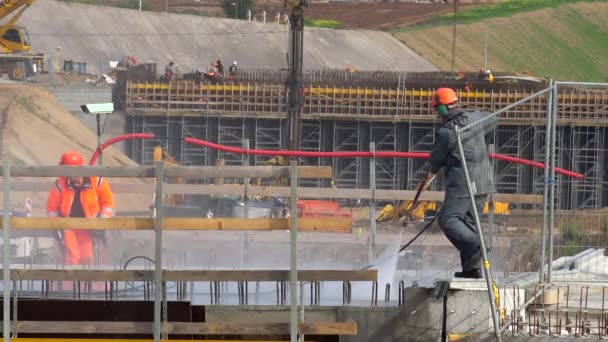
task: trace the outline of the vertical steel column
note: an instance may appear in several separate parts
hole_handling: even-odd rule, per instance
[[[371,196],[369,204],[370,215],[369,213],[370,227],[369,246],[368,255],[368,264],[373,265],[375,261],[376,243],[376,221],[375,217],[376,201],[376,170],[375,147],[375,143],[370,141],[370,152],[372,153],[372,157],[370,159],[370,186]]]
[[[155,263],[154,282],[155,286],[154,305],[154,342],[161,342],[161,329],[162,325],[161,318],[162,285],[162,231],[163,209],[163,193],[164,171],[164,161],[157,162],[155,173],[157,186],[156,188],[155,201],[156,216],[155,221]]]
[[[10,268],[11,264],[10,257],[10,195],[10,160],[5,160],[3,164],[3,235],[3,306],[3,338],[4,342],[10,342],[10,322],[11,324],[10,315]]]
[[[488,195],[488,228],[489,232],[488,241],[490,253],[492,251],[493,247],[494,223],[494,192],[495,190],[493,186]],[[490,154],[494,154],[494,144],[489,144],[488,149]],[[494,166],[494,159],[490,159],[491,167],[492,172],[495,173]]]
[[[539,282],[541,285],[544,281],[544,268],[546,260],[546,236],[548,220],[548,212],[547,208],[549,195],[548,192],[549,170],[550,158],[550,148],[552,120],[553,92],[549,92],[547,96],[547,110],[546,112],[547,120],[545,136],[545,161],[543,185],[543,215],[541,231],[541,256],[539,274]],[[552,78],[549,82],[549,87],[555,87]]]
[[[298,220],[297,201],[297,186],[298,182],[297,175],[297,161],[290,161],[290,174],[291,192],[290,196],[291,212],[291,217],[290,238],[291,236],[290,255],[290,297],[291,310],[290,321],[290,342],[297,342],[298,325],[297,316],[298,315],[297,308],[297,224]]]
[[[248,244],[248,232],[244,230],[241,234],[241,269],[245,269],[247,266]],[[248,185],[250,181],[250,178],[244,178],[244,195],[243,200],[244,208],[244,218],[249,218],[249,210],[248,189]],[[247,151],[250,145],[249,139],[243,139],[243,148]],[[249,155],[245,153],[243,161],[243,166],[249,166]]]
[[[552,130],[550,146],[551,153],[550,168],[549,199],[549,225],[548,229],[549,235],[549,242],[548,275],[547,280],[550,284],[552,280],[552,267],[554,243],[553,234],[554,219],[555,199],[555,192],[556,180],[555,176],[556,150],[556,126],[558,111],[558,86],[552,82],[553,87],[551,109],[552,113],[551,120],[551,128]]]
[[[487,256],[484,238],[478,213],[473,190],[471,185],[471,181],[466,160],[458,127],[456,125],[455,130],[457,137],[457,141],[460,159],[464,167],[465,178],[470,200],[472,205],[474,219],[478,235],[480,242],[481,252],[483,259],[483,266],[491,309],[492,318],[496,340],[500,342],[501,341],[500,332],[500,325],[497,314],[497,310],[494,295],[492,284],[493,284],[492,276],[490,270],[490,265]]]
[[[301,143],[302,110],[303,106],[302,72],[303,64],[304,22],[303,7],[307,1],[301,0],[291,8],[290,22],[289,59],[289,75],[286,82],[287,96],[287,131],[286,138],[281,147],[293,150],[299,150]]]

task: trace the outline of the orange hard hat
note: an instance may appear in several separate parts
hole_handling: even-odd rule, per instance
[[[83,157],[77,152],[73,151],[67,151],[61,156],[60,163],[58,164],[63,165],[76,166],[80,166],[84,165]]]
[[[440,104],[445,105],[449,105],[453,103],[458,101],[458,98],[454,90],[449,88],[439,88],[433,93],[432,98],[432,107],[435,108]]]

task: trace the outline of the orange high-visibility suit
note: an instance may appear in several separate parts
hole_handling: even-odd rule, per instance
[[[107,181],[101,177],[84,177],[83,183],[80,187],[76,187],[67,178],[61,177],[56,180],[55,185],[50,192],[47,203],[47,215],[50,217],[82,217],[86,218],[103,217],[113,217],[114,205],[113,194]],[[62,239],[65,249],[65,260],[67,264],[91,264],[93,257],[93,249],[92,232],[84,230],[75,230],[65,229]],[[79,193],[79,201],[74,203],[76,193]]]

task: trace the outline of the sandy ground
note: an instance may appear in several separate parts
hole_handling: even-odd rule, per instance
[[[56,165],[62,153],[67,150],[75,150],[81,153],[87,162],[97,145],[97,139],[94,133],[82,124],[79,120],[69,113],[43,88],[25,85],[0,84],[0,147],[3,160],[10,160],[13,165]],[[14,208],[18,210],[22,210],[25,197],[33,199],[33,215],[45,215],[46,193],[13,192],[11,201]],[[136,211],[145,210],[150,203],[149,196],[125,194],[116,194],[116,209],[121,210]],[[110,148],[104,153],[104,165],[115,166],[133,166],[137,164],[116,149]],[[113,179],[109,181],[114,186],[126,180]],[[49,178],[38,178],[33,181],[53,181]]]

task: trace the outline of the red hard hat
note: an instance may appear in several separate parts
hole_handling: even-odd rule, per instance
[[[61,157],[61,159],[59,165],[79,166],[83,166],[84,162],[82,157],[78,152],[72,151],[66,151]]]
[[[438,106],[439,104],[448,105],[458,101],[458,98],[454,90],[449,88],[439,88],[433,93],[432,98],[432,107],[434,108]]]

